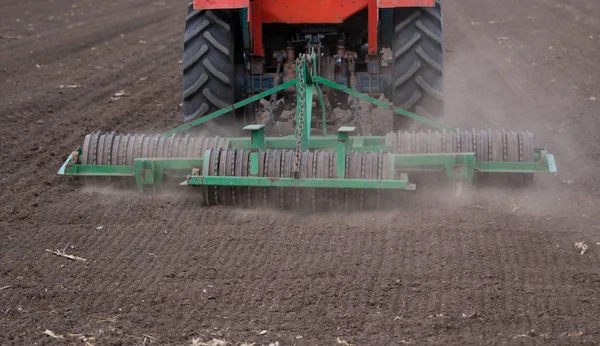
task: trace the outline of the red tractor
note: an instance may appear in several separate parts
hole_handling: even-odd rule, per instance
[[[317,53],[317,74],[337,83],[374,97],[384,96],[398,107],[438,121],[443,117],[443,30],[440,0],[194,0],[189,5],[184,38],[183,71],[183,109],[186,122],[206,115],[289,80],[295,78],[295,58],[301,53]],[[323,90],[333,107],[353,107],[333,90]],[[394,116],[394,131],[406,128],[412,120],[401,116]],[[235,111],[236,119],[248,121],[249,109]],[[381,51],[386,47],[392,50],[385,59]]]

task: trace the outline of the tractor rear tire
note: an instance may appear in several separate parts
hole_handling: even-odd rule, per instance
[[[393,67],[392,97],[394,106],[404,109],[435,121],[442,121],[444,113],[443,71],[444,67],[443,54],[443,22],[440,1],[437,0],[435,7],[409,8],[397,8],[394,12],[394,30],[392,46],[393,58],[392,69]],[[409,118],[395,114],[393,123],[394,131],[410,128],[414,121]]]
[[[235,86],[236,82],[234,54],[235,46],[235,29],[231,24],[233,15],[232,11],[224,10],[214,11],[194,10],[191,2],[188,7],[184,37],[183,68],[183,105],[184,121],[189,122],[231,105],[235,102]],[[234,113],[229,113],[209,122],[228,128],[234,123]]]

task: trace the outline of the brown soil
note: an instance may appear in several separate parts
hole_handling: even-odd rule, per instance
[[[415,203],[402,202],[400,211],[306,216],[291,212],[241,210],[227,207],[202,207],[196,199],[177,195],[145,196],[134,193],[75,188],[70,179],[55,175],[64,158],[93,130],[144,132],[163,130],[180,123],[180,55],[186,4],[163,1],[6,1],[0,8],[0,345],[57,345],[85,343],[69,333],[83,333],[95,345],[189,345],[192,339],[288,345],[332,345],[469,344],[598,344],[600,340],[600,180],[596,171],[600,163],[600,67],[600,2],[581,0],[483,0],[445,0],[448,123],[465,127],[527,129],[535,133],[538,146],[546,146],[557,156],[559,175],[538,177],[536,189],[524,191],[482,190],[467,194],[461,201],[437,198]],[[80,263],[48,253],[44,249],[59,249],[89,260]],[[590,247],[582,256],[573,245],[582,241]],[[57,340],[42,333],[47,329],[65,337]],[[111,96],[122,89],[128,96],[111,101]]]

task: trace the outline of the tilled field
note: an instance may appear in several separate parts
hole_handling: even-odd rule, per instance
[[[477,0],[445,0],[447,110],[450,123],[463,127],[525,129],[535,132],[537,146],[546,146],[556,155],[559,175],[539,177],[534,191],[483,190],[469,192],[460,201],[421,193],[411,203],[399,198],[397,211],[315,214],[200,206],[199,200],[187,194],[143,196],[131,191],[82,189],[55,174],[66,157],[90,131],[155,132],[181,124],[181,52],[186,3],[170,1],[1,1],[0,8],[0,345],[85,344],[84,338],[94,345],[190,345],[193,339],[205,342],[214,338],[234,343],[294,345],[509,344],[598,344],[600,340],[600,180],[596,171],[600,163],[600,66],[600,3],[582,0],[483,1]],[[88,260],[78,263],[45,251],[59,249]],[[574,243],[583,242],[589,247],[582,255]],[[43,333],[48,330],[63,337],[57,339]]]

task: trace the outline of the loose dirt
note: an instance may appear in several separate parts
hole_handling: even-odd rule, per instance
[[[535,133],[537,146],[546,146],[556,155],[559,175],[538,177],[533,191],[491,190],[471,191],[460,201],[438,197],[416,203],[400,202],[398,211],[319,214],[203,207],[198,199],[185,195],[144,196],[136,193],[77,188],[70,179],[55,175],[60,165],[90,131],[155,132],[181,124],[180,102],[182,34],[187,4],[168,1],[7,1],[0,8],[0,345],[47,345],[84,344],[84,337],[93,345],[190,345],[193,338],[205,342],[215,338],[235,343],[295,345],[508,344],[597,344],[600,340],[600,216],[599,211],[600,115],[600,3],[582,0],[483,1],[479,0],[449,0],[444,2],[446,37],[446,92],[448,123],[461,127],[526,129]],[[64,251],[88,261],[74,261],[49,253],[45,249]],[[589,245],[584,255],[575,246],[576,241]],[[60,340],[43,333],[50,329]]]

